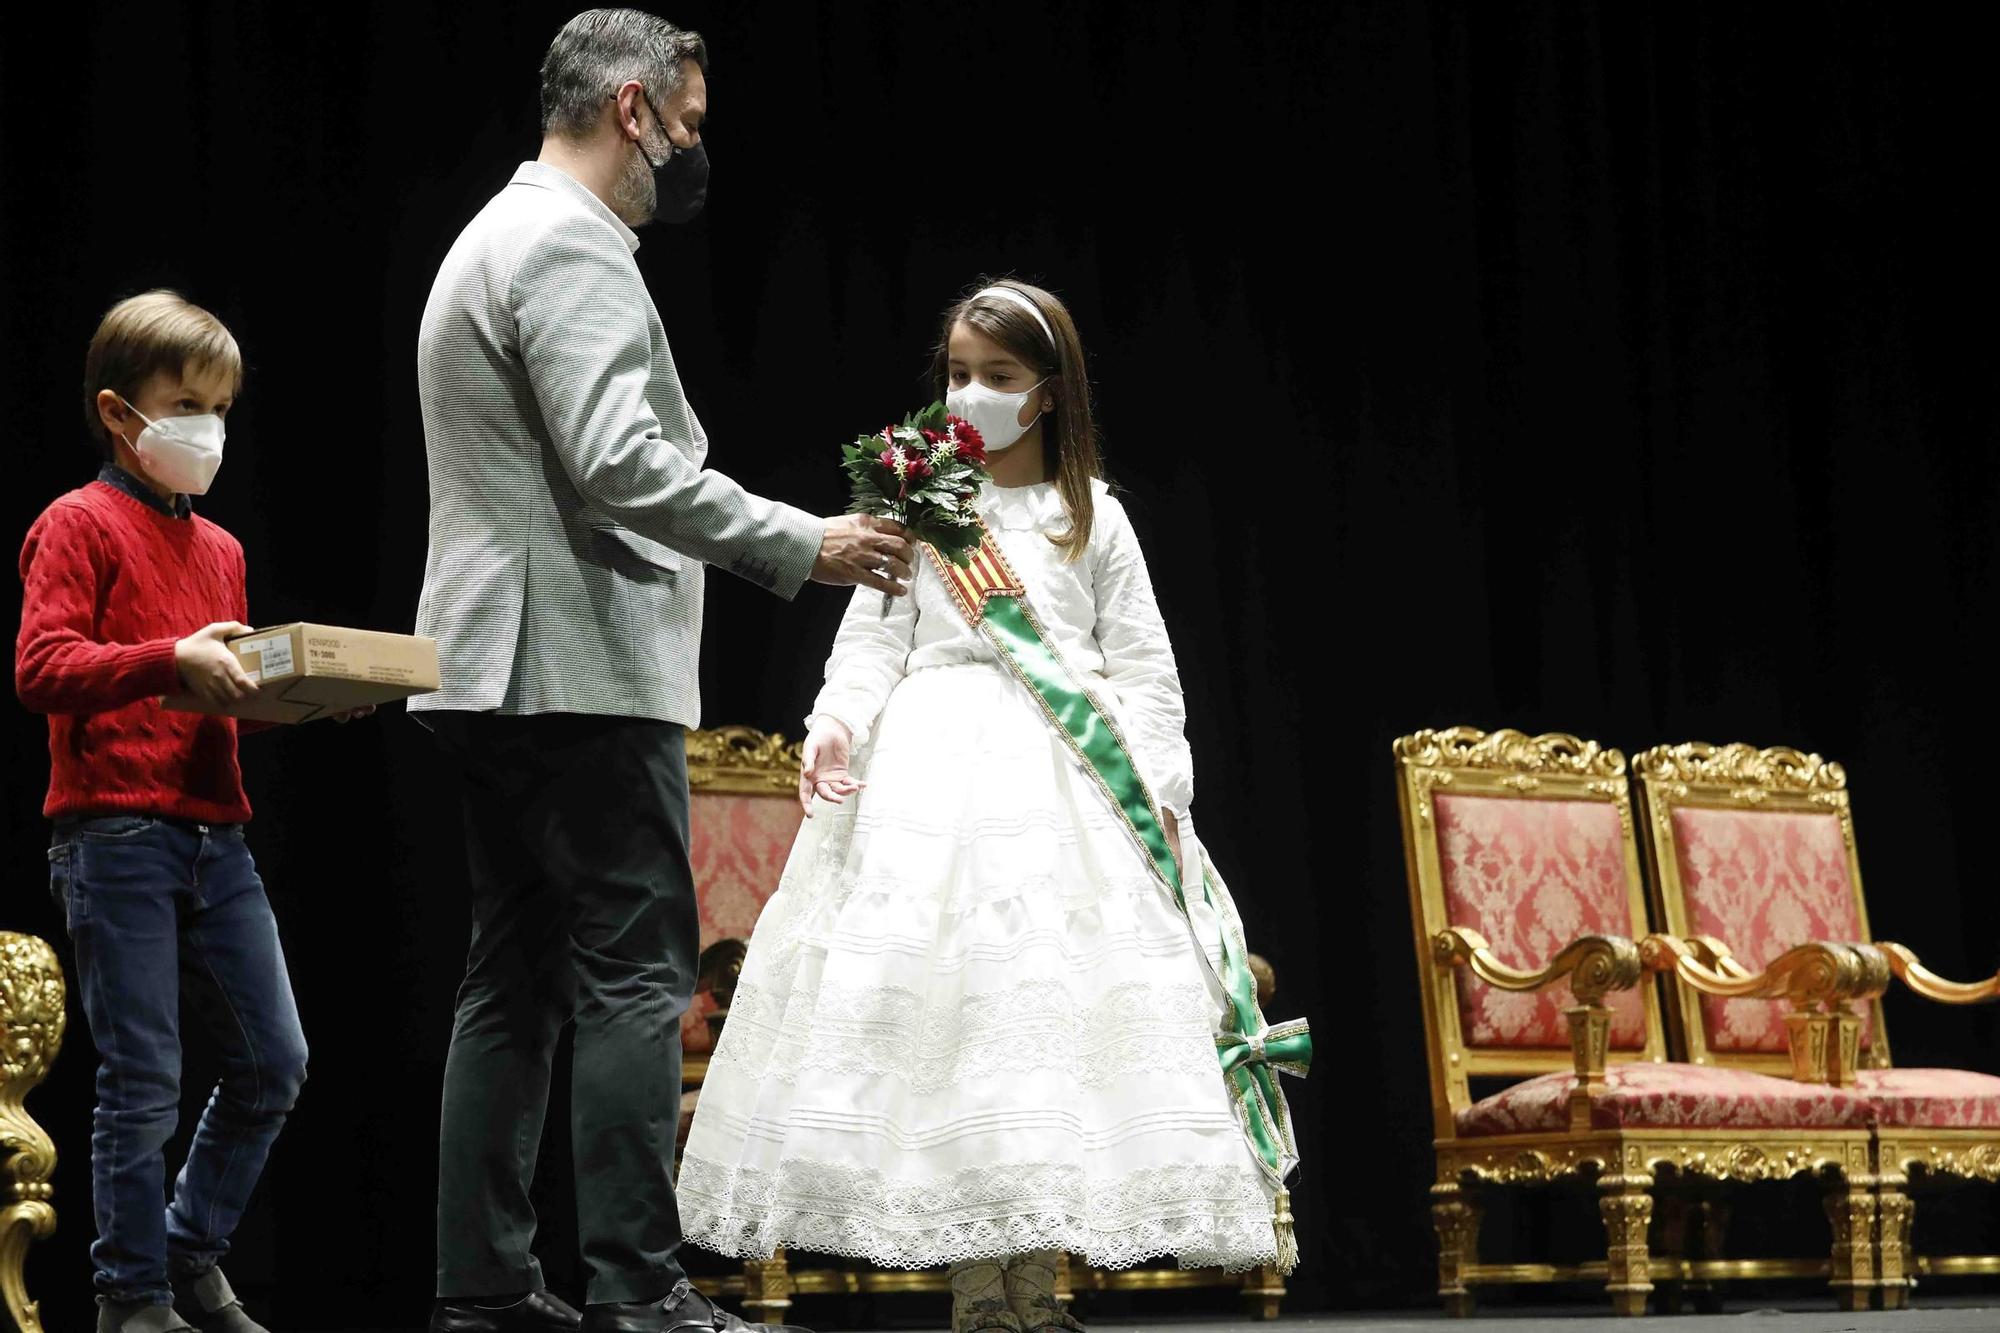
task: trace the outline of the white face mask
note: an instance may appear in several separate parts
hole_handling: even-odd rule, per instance
[[[132,446],[149,477],[176,492],[192,495],[205,494],[221,464],[225,432],[222,417],[212,414],[162,418],[156,421],[148,419],[127,401],[126,406],[148,424]]]
[[[1002,393],[973,381],[948,391],[946,402],[947,411],[968,421],[978,430],[989,453],[1002,451],[1016,443],[1035,422],[1024,425],[1019,424],[1019,411],[1046,380],[1025,391],[1011,394]]]

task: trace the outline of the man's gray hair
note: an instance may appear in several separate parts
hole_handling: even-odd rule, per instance
[[[605,103],[627,81],[638,80],[659,106],[683,83],[682,62],[692,60],[706,74],[709,57],[701,35],[634,9],[591,9],[571,18],[551,43],[541,69],[541,126],[543,134],[582,137],[594,127]]]

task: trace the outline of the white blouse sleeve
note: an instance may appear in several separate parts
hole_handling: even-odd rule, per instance
[[[1138,540],[1122,504],[1101,490],[1095,502],[1095,523],[1086,558],[1091,561],[1096,607],[1096,637],[1104,655],[1104,673],[1117,695],[1118,720],[1154,798],[1184,822],[1193,801],[1192,756],[1186,739],[1183,691],[1172,648]]]
[[[883,593],[858,586],[841,623],[825,671],[825,682],[806,721],[809,730],[816,717],[829,716],[847,725],[857,749],[866,741],[893,688],[904,677],[908,658],[914,646],[916,617],[914,586],[907,595],[893,598],[885,615],[882,609]]]

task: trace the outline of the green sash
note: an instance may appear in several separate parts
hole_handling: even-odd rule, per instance
[[[989,531],[962,568],[926,544],[925,549],[969,622],[988,638],[1114,808],[1186,922],[1210,984],[1222,1003],[1222,1029],[1216,1037],[1220,1066],[1251,1147],[1274,1189],[1279,1268],[1288,1274],[1298,1259],[1285,1183],[1299,1161],[1288,1108],[1277,1074],[1307,1075],[1311,1058],[1311,1037],[1304,1019],[1267,1025],[1259,1007],[1240,921],[1226,888],[1203,852],[1196,891],[1217,926],[1214,940],[1203,939],[1155,803],[1112,716],[1066,662],[1034,616],[1023,587]]]

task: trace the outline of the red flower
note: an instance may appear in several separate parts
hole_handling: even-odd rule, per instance
[[[879,461],[884,468],[893,472],[895,467],[897,452],[896,448],[892,445],[882,450],[879,456]]]
[[[959,459],[983,465],[986,461],[986,453],[982,437],[974,426],[960,418],[953,416],[948,418],[957,441],[955,453]]]
[[[934,445],[947,437],[944,433],[928,429],[921,429],[920,433],[927,442]]]

